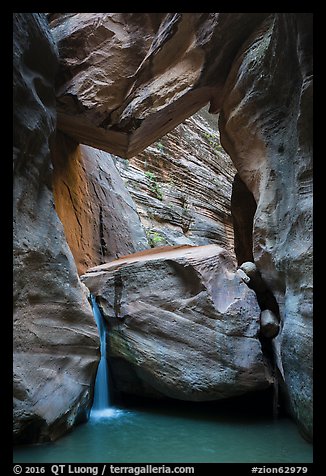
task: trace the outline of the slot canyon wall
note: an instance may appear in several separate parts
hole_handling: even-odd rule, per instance
[[[14,235],[15,306],[14,317],[15,350],[14,354],[15,442],[43,441],[56,438],[87,416],[92,399],[92,390],[98,358],[98,338],[87,297],[88,291],[78,277],[90,268],[122,256],[162,244],[206,245],[214,242],[227,249],[235,274],[230,202],[233,176],[238,173],[232,199],[238,262],[252,258],[279,305],[280,331],[273,344],[280,379],[292,413],[307,438],[312,436],[312,122],[311,14],[291,13],[175,13],[163,14],[72,13],[26,14],[14,14]],[[235,170],[219,146],[218,136],[206,110],[200,112],[173,131],[174,127],[208,104],[211,114],[219,114],[220,141],[232,160]],[[258,387],[270,384],[262,369],[262,357],[257,353]],[[257,303],[252,305],[254,323],[258,320]],[[217,271],[213,270],[210,279],[218,279]],[[243,224],[245,208],[251,210]],[[257,343],[257,328],[252,335]]]
[[[98,358],[98,333],[87,298],[87,290],[79,280],[74,260],[66,241],[62,224],[56,213],[52,188],[52,169],[50,147],[53,142],[56,124],[55,107],[54,80],[57,64],[57,51],[45,17],[41,15],[14,14],[14,74],[13,78],[14,94],[14,221],[13,225],[14,307],[13,321],[14,347],[13,357],[14,437],[17,443],[41,442],[59,437],[75,424],[86,420],[90,406]]]
[[[229,153],[242,180],[253,195],[257,204],[253,225],[253,254],[255,262],[265,281],[275,296],[279,306],[281,321],[281,332],[273,341],[278,368],[294,414],[305,432],[312,435],[312,287],[313,283],[312,260],[312,98],[313,84],[312,53],[312,19],[309,14],[278,14],[267,18],[243,45],[234,62],[227,80],[224,93],[225,97],[219,119],[222,144]]]
[[[83,273],[91,266],[109,261],[118,257],[148,248],[148,242],[145,232],[142,227],[134,202],[126,189],[109,153],[75,142],[58,131],[53,149],[52,158],[54,166],[53,177],[53,187],[56,210],[63,224],[66,238],[75,260],[79,274]]]

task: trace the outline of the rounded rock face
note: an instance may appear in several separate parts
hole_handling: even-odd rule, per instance
[[[44,15],[33,13],[15,13],[13,26],[14,36],[14,69],[13,74],[14,110],[14,150],[15,154],[14,171],[14,241],[13,245],[14,271],[13,377],[14,415],[13,427],[15,443],[37,443],[58,438],[76,424],[86,419],[92,402],[92,388],[98,360],[98,334],[85,291],[78,277],[74,261],[66,241],[62,225],[55,211],[51,184],[52,167],[49,143],[55,131],[55,105],[54,82],[57,59],[55,46]]]
[[[249,277],[249,282],[244,281],[248,283],[248,286],[256,292],[260,306],[266,307],[266,303],[260,302],[260,299],[262,295],[267,293],[270,294],[270,292],[267,287],[262,277],[260,272],[255,263],[251,262],[246,262],[241,265],[239,269],[245,273]],[[266,301],[266,299],[263,300]],[[268,303],[267,306],[268,309]]]
[[[226,398],[265,388],[271,384],[270,376],[264,360],[259,339],[259,309],[255,294],[238,276],[232,256],[218,245],[196,246],[162,247],[139,253],[91,269],[80,278],[96,296],[110,330],[110,365],[116,390],[127,393],[150,396],[166,396],[183,400],[203,401]]]
[[[217,113],[221,103],[221,91],[233,58],[243,42],[269,13],[233,13],[229,14],[209,13],[65,13],[51,19],[50,24],[60,52],[60,73],[57,77],[58,127],[79,142],[113,153],[121,157],[129,158],[140,152],[209,102],[210,112]]]
[[[281,330],[273,342],[276,360],[291,411],[308,437],[312,438],[313,389],[312,326],[313,309],[312,302],[313,279],[312,266],[313,241],[312,198],[313,183],[312,164],[313,138],[312,103],[313,92],[312,13],[275,13],[270,15],[239,49],[225,85],[223,103],[219,118],[222,145],[231,157],[240,177],[254,197],[257,206],[253,222],[253,257],[266,285],[278,302],[280,319],[282,323]]]
[[[56,211],[64,227],[65,235],[68,244],[74,257],[78,272],[82,274],[90,267],[149,247],[148,243],[133,201],[125,187],[109,153],[71,141],[63,134],[57,133],[55,146],[52,152],[52,160],[54,164],[53,181],[53,187]]]
[[[261,312],[260,319],[261,327],[261,331],[264,337],[271,338],[273,338],[277,336],[279,332],[279,323],[278,319],[273,312],[267,309]]]
[[[253,225],[253,256],[265,282],[280,304],[281,331],[273,342],[278,368],[283,379],[292,411],[306,434],[312,435],[312,126],[313,67],[312,62],[312,13],[153,14],[72,14],[57,15],[53,31],[59,46],[63,73],[58,91],[58,118],[61,129],[79,141],[129,158],[168,131],[211,99],[211,112],[220,112],[220,126],[222,142],[257,205]],[[89,306],[80,314],[81,289],[63,231],[53,206],[48,138],[54,130],[53,70],[50,75],[38,69],[56,64],[49,52],[50,37],[44,20],[39,36],[40,16],[18,13],[14,59],[14,81],[15,107],[15,230],[17,234],[15,245],[15,321],[20,360],[16,365],[20,387],[16,385],[18,433],[23,418],[28,422],[36,401],[42,401],[39,389],[39,358],[35,353],[35,334],[44,337],[41,347],[46,349],[62,330],[62,322],[72,323],[71,348],[75,351],[76,325],[84,335],[86,323],[93,334]],[[88,368],[94,367],[94,350],[86,336],[81,348],[90,350]],[[60,382],[67,370],[57,373],[57,355],[53,358],[54,376],[61,388],[68,388]],[[72,369],[73,381],[88,385],[90,372],[84,382],[75,378],[75,369],[85,367],[79,362],[67,366]],[[37,361],[29,362],[30,373],[26,372],[29,348]],[[58,402],[51,382],[47,392]],[[62,356],[67,354],[67,339],[64,335]],[[44,314],[51,332],[44,332]],[[43,425],[43,412],[37,423]],[[47,429],[53,420],[44,423]]]
[[[240,269],[241,269],[251,278],[255,278],[257,274],[258,271],[256,266],[255,263],[251,262],[245,262],[241,264]]]

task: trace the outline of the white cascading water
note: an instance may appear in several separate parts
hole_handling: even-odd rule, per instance
[[[93,405],[91,411],[91,417],[99,418],[101,417],[110,416],[113,411],[108,408],[110,407],[109,388],[109,382],[108,367],[106,357],[106,332],[104,320],[97,304],[94,296],[91,294],[92,307],[95,320],[98,328],[100,339],[100,347],[101,357],[99,362],[95,384]]]

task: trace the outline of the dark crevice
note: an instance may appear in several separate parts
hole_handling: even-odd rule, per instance
[[[238,262],[238,267],[245,263],[254,263],[253,250],[253,222],[257,206],[253,195],[242,180],[238,174],[236,174],[233,182],[231,200],[231,213],[233,221],[235,254]],[[256,269],[254,274],[250,274],[250,281],[246,284],[255,291],[258,303],[261,311],[267,310],[271,310],[279,320],[279,306],[272,292],[264,281],[258,269]]]
[[[246,284],[255,292],[258,304],[261,310],[260,319],[260,329],[259,338],[265,362],[273,379],[273,417],[278,418],[280,406],[279,395],[279,380],[276,359],[273,347],[273,338],[279,333],[279,327],[280,317],[278,304],[272,292],[267,286],[255,264],[251,262],[245,262],[239,267],[247,276]],[[271,322],[264,321],[264,317],[266,313]]]
[[[273,348],[272,339],[265,337],[260,333],[259,338],[261,345],[262,352],[265,359],[265,362],[273,379],[273,390],[272,409],[273,417],[278,418],[281,409],[280,405],[279,390],[279,378],[277,365]]]
[[[100,242],[100,253],[102,257],[101,264],[105,262],[104,257],[106,256],[107,252],[107,247],[106,242],[104,236],[103,214],[102,206],[100,204],[99,209],[99,222]]]
[[[265,362],[273,379],[273,395],[272,410],[274,418],[278,417],[280,407],[279,398],[279,382],[276,361],[272,344],[272,340],[278,333],[278,323],[280,319],[279,307],[275,297],[263,279],[258,269],[255,267],[253,253],[253,223],[257,205],[253,195],[242,180],[238,174],[236,174],[232,185],[231,206],[231,212],[233,223],[235,253],[239,267],[247,274],[248,278],[245,282],[255,292],[258,304],[261,311],[261,318],[263,312],[268,310],[272,312],[271,317],[275,319],[274,330],[272,325],[268,328],[264,328],[261,323],[259,338]]]
[[[252,239],[253,221],[257,206],[253,195],[241,179],[238,173],[234,177],[232,188],[231,203],[231,214],[233,222],[235,255],[239,266],[243,263],[247,261],[253,262],[253,243]]]
[[[38,415],[34,415],[33,418],[26,419],[23,423],[23,428],[19,435],[14,436],[14,444],[28,444],[43,443],[49,441],[50,439],[47,433],[48,426],[45,420]]]

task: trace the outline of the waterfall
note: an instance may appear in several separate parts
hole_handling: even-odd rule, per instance
[[[98,367],[96,379],[95,381],[94,398],[91,414],[97,413],[102,411],[108,408],[110,404],[109,393],[109,384],[108,367],[106,357],[106,330],[104,320],[99,308],[96,302],[95,298],[91,293],[91,299],[93,312],[96,323],[98,328],[100,339],[100,348],[101,356],[100,361]]]

